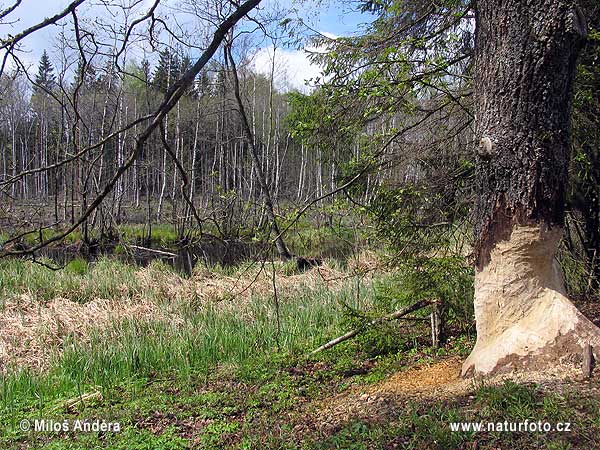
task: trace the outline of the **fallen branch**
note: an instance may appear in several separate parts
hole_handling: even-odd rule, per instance
[[[154,249],[135,245],[128,245],[128,247],[157,254],[170,257],[177,257],[178,255],[174,253],[161,250]]]
[[[101,392],[101,388],[99,386],[95,386],[93,392],[86,393],[65,401],[64,404],[58,406],[53,409],[57,410],[62,407],[66,410],[72,410],[76,405],[83,404],[87,401],[96,400],[102,400],[103,397]]]
[[[435,301],[429,300],[421,300],[405,308],[396,311],[388,315],[374,319],[362,327],[351,331],[330,341],[311,352],[311,354],[315,354],[321,351],[332,347],[357,335],[369,327],[385,322],[401,318],[406,315],[436,303]]]

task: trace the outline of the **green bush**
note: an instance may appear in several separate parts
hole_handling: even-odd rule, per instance
[[[375,296],[372,309],[364,313],[348,307],[346,313],[346,328],[363,328],[372,319],[386,315],[422,300],[441,300],[446,330],[461,332],[471,327],[473,323],[473,276],[472,269],[463,258],[449,257],[447,258],[431,258],[413,259],[400,265],[395,275],[376,284],[375,289]],[[357,340],[363,351],[373,356],[392,353],[414,347],[420,341],[428,342],[430,325],[428,320],[407,322],[400,320],[386,322],[373,326],[368,326]],[[426,319],[431,311],[429,307],[410,314],[413,318]]]
[[[585,298],[589,293],[588,285],[589,279],[589,273],[584,260],[572,252],[561,246],[558,252],[557,258],[564,275],[565,285],[568,295],[573,298]]]

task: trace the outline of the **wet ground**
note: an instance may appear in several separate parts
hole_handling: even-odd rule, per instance
[[[41,251],[39,255],[49,258],[58,266],[62,266],[79,257],[91,263],[101,257],[112,256],[145,267],[155,260],[160,260],[172,266],[181,273],[189,276],[199,262],[209,267],[217,265],[224,266],[233,266],[248,260],[263,260],[271,256],[268,244],[256,242],[246,242],[240,239],[225,240],[210,236],[202,238],[191,243],[174,244],[172,248],[150,247],[135,244],[107,245],[102,247],[98,246],[89,248],[77,244],[45,248]]]

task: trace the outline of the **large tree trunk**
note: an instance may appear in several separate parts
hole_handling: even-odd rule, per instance
[[[600,356],[600,331],[566,299],[562,274],[554,257],[562,234],[570,139],[570,109],[576,58],[585,36],[585,21],[573,1],[559,0],[505,1],[479,0],[477,4],[476,33],[476,75],[474,92],[476,97],[476,134],[481,140],[477,158],[476,185],[478,197],[475,212],[476,259],[475,308],[477,327],[477,344],[463,366],[463,375],[486,374],[518,368],[531,368],[578,360],[586,343],[593,345],[596,357]]]

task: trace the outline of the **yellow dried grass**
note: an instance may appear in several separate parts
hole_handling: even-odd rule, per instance
[[[161,308],[152,302],[141,299],[132,300],[127,298],[115,299],[97,299],[83,304],[77,303],[65,298],[56,298],[45,304],[40,304],[29,295],[24,294],[17,298],[5,300],[4,309],[0,315],[0,369],[5,370],[10,366],[26,367],[41,371],[46,368],[50,359],[60,351],[67,337],[86,338],[91,330],[104,327],[115,321],[133,318],[154,316]]]
[[[132,295],[125,286],[119,297],[108,299],[98,298],[83,304],[60,296],[46,303],[41,303],[28,294],[13,298],[4,299],[4,307],[0,313],[0,372],[5,372],[9,367],[26,368],[42,371],[47,368],[53,356],[59,355],[68,336],[84,342],[92,331],[104,329],[123,320],[167,320],[172,323],[184,322],[185,308],[202,308],[208,305],[223,310],[234,310],[247,320],[252,320],[250,309],[245,307],[252,298],[261,297],[267,298],[273,296],[273,267],[270,262],[262,265],[258,263],[234,276],[227,276],[199,268],[188,280],[176,274],[150,266],[138,269],[135,275],[141,286],[140,290]],[[370,276],[377,266],[377,259],[373,254],[366,253],[358,256],[349,271],[342,271],[327,263],[299,274],[285,275],[281,265],[275,265],[275,282],[280,300],[293,298],[294,294],[324,287],[333,290],[338,289],[359,270]]]

